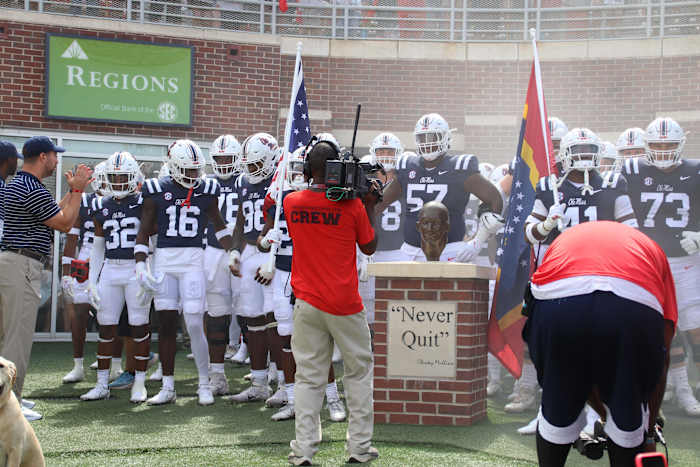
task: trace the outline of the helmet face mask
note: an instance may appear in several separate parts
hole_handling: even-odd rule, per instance
[[[298,191],[308,188],[308,183],[305,179],[303,171],[305,157],[304,152],[305,148],[301,147],[294,151],[289,157],[287,169],[287,183],[294,191]]]
[[[220,135],[212,144],[209,153],[211,157],[212,168],[215,175],[220,178],[225,180],[237,175],[241,170],[240,166],[241,146],[237,139],[231,135]]]
[[[643,156],[646,154],[645,131],[640,128],[634,127],[627,129],[620,134],[616,142],[615,146],[618,152],[619,157],[623,159]]]
[[[444,154],[449,150],[451,141],[451,131],[447,123],[443,117],[438,114],[433,113],[422,116],[416,124],[414,131],[414,137],[417,154],[426,160],[433,161]]]
[[[649,163],[661,169],[671,168],[680,163],[683,148],[686,141],[685,133],[678,123],[670,118],[666,117],[656,119],[647,126],[645,138],[646,156]]]
[[[388,170],[393,170],[396,164],[396,160],[403,154],[403,147],[399,139],[393,133],[382,133],[375,137],[370,146],[370,155],[373,156],[375,162],[381,163],[383,167]]]
[[[196,188],[201,182],[205,163],[201,150],[198,145],[189,140],[178,140],[169,147],[168,152],[168,168],[171,178],[185,188]]]
[[[613,171],[618,172],[622,169],[622,158],[620,157],[616,148],[612,143],[605,141],[603,144],[603,149],[600,158],[599,172],[609,171]]]
[[[274,137],[266,133],[257,133],[248,137],[243,144],[240,163],[244,171],[249,182],[253,184],[258,184],[272,176],[275,170],[275,163],[277,158],[281,151]]]
[[[107,179],[105,170],[107,161],[103,161],[95,165],[93,172],[93,178],[94,178],[91,182],[91,186],[94,192],[104,196],[108,194],[109,189],[108,188]]]
[[[141,175],[141,171],[138,163],[131,154],[125,151],[121,151],[111,155],[105,163],[104,173],[107,186],[110,193],[114,198],[120,199],[125,197],[138,191],[138,185]]]
[[[590,130],[585,128],[577,128],[570,131],[562,138],[559,156],[564,173],[573,170],[586,171],[596,169],[600,166],[600,159],[603,146],[596,134]]]

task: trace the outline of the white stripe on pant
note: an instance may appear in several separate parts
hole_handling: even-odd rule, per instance
[[[291,343],[297,367],[295,379],[295,417],[296,439],[290,443],[296,456],[312,458],[317,451],[321,440],[320,414],[333,350],[333,341],[337,344],[343,356],[344,372],[344,385],[347,405],[349,412],[346,449],[349,455],[366,453],[370,449],[373,432],[373,357],[371,349],[370,334],[365,311],[347,316],[339,316],[324,312],[297,297],[294,309],[294,327]]]

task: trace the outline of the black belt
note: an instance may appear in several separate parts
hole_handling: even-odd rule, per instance
[[[1,251],[6,251],[21,255],[38,261],[43,265],[49,264],[49,256],[38,253],[32,250],[27,249],[23,248],[17,249],[10,248],[6,248]]]

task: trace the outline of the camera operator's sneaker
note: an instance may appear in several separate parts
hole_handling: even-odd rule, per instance
[[[253,384],[248,388],[238,394],[227,397],[226,399],[235,402],[251,402],[264,401],[271,396],[271,388],[266,385],[257,385]]]
[[[689,386],[685,388],[676,391],[677,402],[679,407],[689,416],[700,416],[700,404],[693,394]]]
[[[266,407],[272,408],[276,408],[281,407],[287,404],[287,394],[285,388],[281,385],[274,394],[269,398],[265,402]]]
[[[282,421],[296,418],[295,417],[294,403],[288,404],[283,407],[277,412],[271,416],[271,420],[276,421]]]
[[[23,408],[32,409],[36,406],[36,402],[24,399],[21,399],[21,405]]]
[[[228,382],[224,373],[210,373],[210,385],[213,395],[218,396],[225,395],[229,393],[229,386]]]
[[[378,458],[379,454],[376,448],[370,447],[368,450],[362,453],[358,453],[350,454],[348,461],[348,463],[366,463],[374,460]]]
[[[118,379],[124,372],[121,367],[113,365],[110,369],[109,380],[110,381],[114,381]]]
[[[536,403],[536,390],[533,388],[528,388],[521,385],[519,392],[513,400],[504,406],[504,411],[507,413],[522,413],[535,407]]]
[[[332,357],[332,361],[333,363],[337,363],[342,362],[343,358],[339,348],[334,343],[334,349]]]
[[[127,389],[131,388],[135,380],[135,376],[129,372],[123,372],[120,376],[107,386],[110,389]]]
[[[21,407],[21,411],[23,416],[24,416],[27,421],[35,421],[43,419],[43,415],[31,409],[25,407]]]
[[[63,384],[70,384],[79,382],[83,381],[85,377],[84,370],[82,365],[76,365],[69,373],[64,376],[62,380]]]
[[[537,430],[537,425],[538,419],[536,416],[533,420],[526,425],[522,427],[517,429],[518,434],[523,435],[533,435],[535,434]]]
[[[327,407],[329,411],[330,419],[336,422],[341,422],[345,420],[347,416],[344,404],[340,398],[336,399],[327,401]]]
[[[89,368],[93,370],[97,370],[98,368],[98,363],[96,359],[89,367]]]
[[[80,396],[80,399],[84,401],[92,401],[105,399],[109,399],[110,395],[110,391],[108,387],[98,384],[92,389],[86,393]]]
[[[159,363],[157,368],[148,378],[149,381],[162,381],[163,375],[162,365],[163,364]]]
[[[231,361],[236,364],[243,365],[248,357],[248,349],[246,343],[241,343],[236,353],[231,357]]]
[[[147,405],[162,405],[175,402],[176,400],[176,394],[175,390],[173,390],[162,388],[157,395],[152,397],[147,400]]]

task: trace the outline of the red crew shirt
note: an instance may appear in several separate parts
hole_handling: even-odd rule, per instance
[[[291,284],[296,297],[325,312],[336,315],[350,315],[362,311],[363,305],[358,290],[358,277],[356,265],[356,244],[363,245],[371,242],[375,234],[371,226],[363,204],[359,199],[337,202],[326,199],[325,192],[305,190],[288,194],[283,202],[288,231],[293,243],[292,271]]]
[[[663,309],[664,318],[676,323],[678,316],[674,282],[666,256],[661,248],[651,239],[636,229],[618,222],[600,221],[583,223],[568,229],[556,238],[548,249],[541,264],[530,280],[539,287],[564,279],[582,276],[601,276],[618,278],[635,284],[652,294],[656,298]]]

